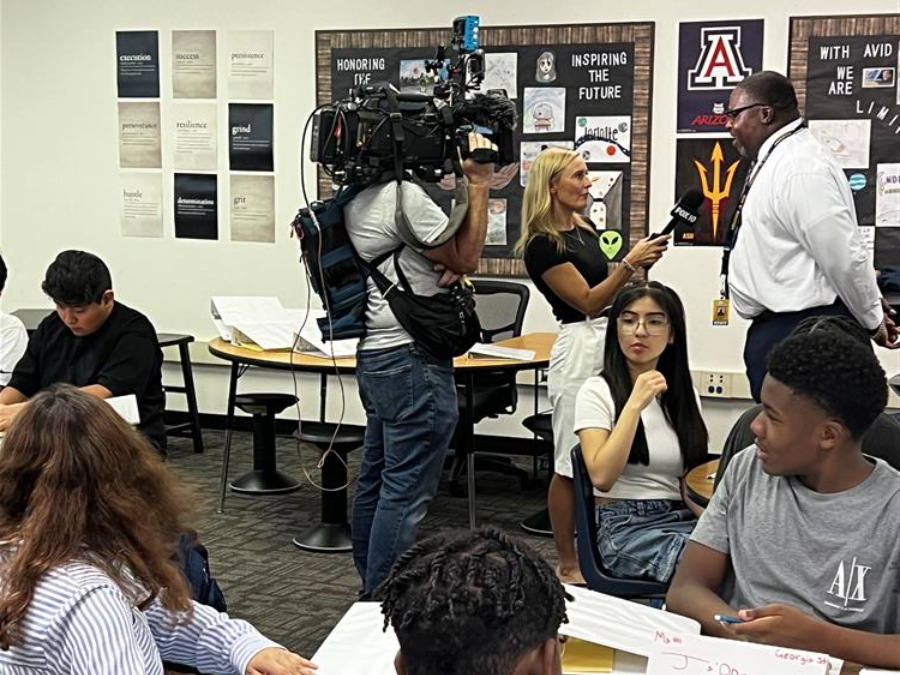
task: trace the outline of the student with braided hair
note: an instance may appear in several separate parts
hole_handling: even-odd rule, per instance
[[[375,598],[381,601],[386,626],[392,625],[401,646],[394,664],[399,675],[559,675],[561,671],[558,628],[566,620],[565,601],[568,597],[550,565],[525,544],[496,530],[485,529],[444,533],[418,543],[399,558],[388,577],[376,591]]]

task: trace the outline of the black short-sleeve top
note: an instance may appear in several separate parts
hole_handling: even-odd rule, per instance
[[[608,275],[608,263],[599,246],[599,233],[577,227],[572,230],[561,232],[567,249],[560,253],[555,242],[545,235],[539,235],[531,239],[524,252],[524,261],[529,276],[537,288],[548,301],[556,318],[563,324],[578,322],[587,319],[585,315],[564,301],[547,285],[542,276],[546,271],[558,265],[571,263],[584,278],[590,288],[603,281]]]

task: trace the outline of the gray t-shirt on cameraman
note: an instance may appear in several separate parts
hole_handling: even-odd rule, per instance
[[[388,251],[395,249],[402,243],[395,220],[396,182],[390,182],[372,186],[363,191],[343,208],[347,231],[358,254],[368,262]],[[368,281],[368,296],[366,312],[367,333],[360,347],[365,350],[384,349],[398,346],[414,341],[399,324],[371,277]],[[422,242],[435,242],[448,226],[448,217],[421,187],[409,181],[402,181],[403,210],[414,233]],[[429,296],[445,290],[437,287],[442,273],[433,271],[434,262],[406,246],[399,256],[403,271],[416,294]],[[390,281],[397,282],[393,259],[389,258],[379,268]]]
[[[690,539],[730,556],[732,570],[720,595],[736,609],[755,608],[772,603],[787,603],[808,614],[845,627],[883,634],[900,634],[900,473],[880,459],[867,458],[876,464],[871,476],[855,487],[840,493],[822,494],[806,488],[797,477],[770,476],[764,472],[754,445],[736,454]]]

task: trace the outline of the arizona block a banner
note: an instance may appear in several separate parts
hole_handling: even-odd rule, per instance
[[[762,69],[763,20],[680,23],[678,86],[678,107],[677,132],[725,132],[726,118],[724,114],[732,91],[744,78]]]

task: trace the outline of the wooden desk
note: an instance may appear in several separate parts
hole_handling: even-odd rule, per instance
[[[697,466],[686,475],[684,479],[687,494],[698,506],[706,507],[712,497],[715,479],[715,474],[719,466],[719,460],[716,459]]]
[[[226,427],[226,455],[230,448],[234,417],[234,398],[236,394],[238,379],[249,366],[291,371],[320,373],[320,420],[324,422],[327,391],[327,377],[331,374],[351,374],[355,372],[356,358],[329,359],[293,353],[289,350],[261,351],[234,346],[220,339],[209,342],[209,350],[211,354],[232,364],[230,377]],[[500,359],[458,357],[453,361],[458,377],[462,377],[466,386],[466,421],[459,430],[460,450],[466,455],[469,517],[470,528],[476,528],[474,469],[474,435],[473,408],[474,374],[479,371],[501,371],[516,372],[524,370],[538,370],[548,366],[552,347],[556,337],[556,333],[532,333],[494,343],[499,346],[535,351],[535,358],[526,362]]]

